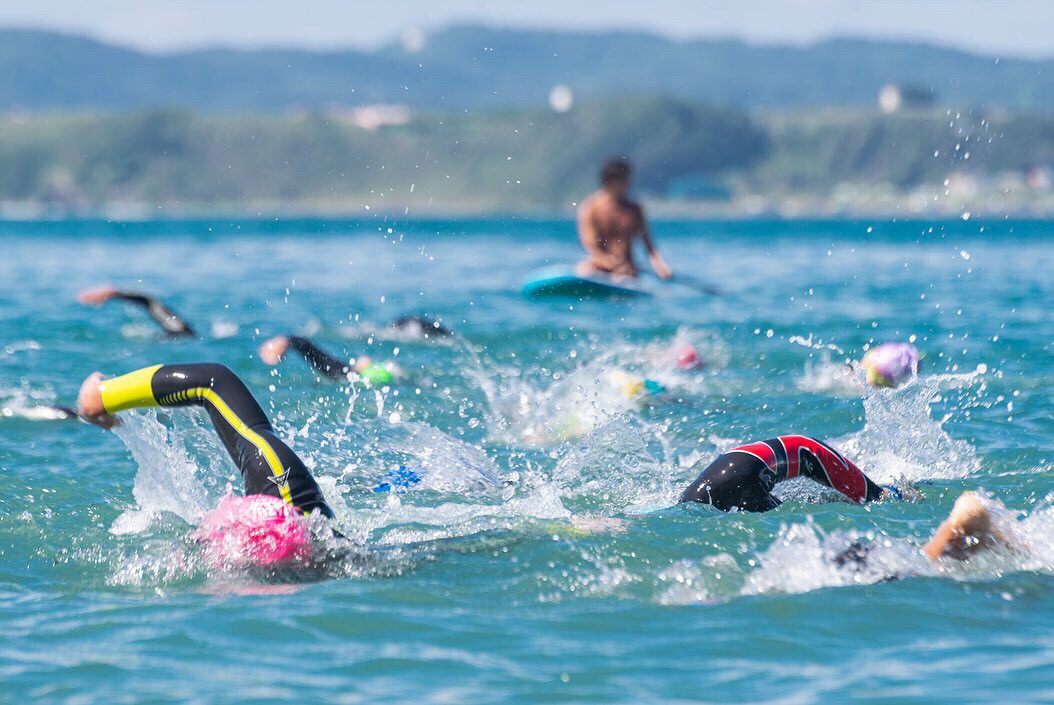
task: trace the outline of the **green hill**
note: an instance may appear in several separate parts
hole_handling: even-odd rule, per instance
[[[0,120],[0,202],[58,203],[64,207],[87,208],[118,202],[196,209],[360,210],[365,205],[383,210],[490,211],[509,209],[565,210],[595,186],[597,165],[610,154],[629,154],[637,167],[637,190],[654,199],[808,199],[813,209],[847,188],[906,194],[922,186],[938,194],[946,178],[988,187],[997,198],[1038,170],[1041,189],[1054,162],[1054,118],[949,116],[942,111],[888,115],[855,111],[785,114],[758,120],[732,110],[665,99],[636,99],[583,104],[562,115],[548,110],[510,110],[464,114],[423,114],[403,125],[367,130],[326,114],[234,117],[166,109],[127,114],[18,116]]]
[[[753,45],[734,40],[674,41],[651,35],[616,32],[589,34],[536,30],[507,30],[479,27],[454,27],[428,36],[421,50],[412,52],[397,43],[375,51],[228,50],[214,49],[151,55],[82,38],[29,30],[0,30],[0,110],[140,109],[152,106],[177,106],[195,110],[241,112],[282,112],[290,109],[385,102],[443,111],[486,107],[543,106],[553,85],[568,84],[581,101],[626,94],[664,95],[694,102],[733,105],[743,109],[831,105],[872,106],[879,88],[887,82],[915,86],[934,92],[940,104],[956,106],[984,105],[1039,112],[1054,111],[1054,62],[988,57],[925,44],[839,39],[804,47]]]
[[[52,116],[0,121],[0,201],[60,201],[75,205],[119,201],[180,203],[188,206],[234,204],[338,204],[411,205],[445,209],[542,208],[563,209],[593,186],[598,162],[613,154],[633,154],[642,190],[662,193],[674,179],[687,175],[715,176],[762,160],[770,147],[765,132],[743,115],[733,111],[666,100],[632,100],[581,106],[564,115],[546,111],[511,111],[463,117],[423,116],[405,125],[369,131],[324,116],[240,117],[206,116],[175,110],[156,110],[130,115]]]

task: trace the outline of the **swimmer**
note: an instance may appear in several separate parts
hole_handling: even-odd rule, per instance
[[[391,323],[391,327],[397,331],[413,334],[427,339],[435,337],[453,337],[453,332],[445,327],[441,323],[426,316],[414,315],[405,315],[398,318]]]
[[[631,181],[631,166],[625,158],[614,158],[605,163],[600,174],[601,188],[584,201],[578,210],[578,229],[580,241],[588,256],[576,269],[584,277],[598,272],[635,278],[640,272],[633,260],[632,248],[638,236],[647,250],[651,267],[660,278],[670,279],[672,271],[654,245],[642,207],[628,197]]]
[[[331,519],[334,515],[313,476],[295,452],[276,435],[265,413],[241,379],[225,366],[213,363],[191,363],[147,367],[118,377],[106,379],[98,371],[90,375],[82,383],[78,397],[78,413],[83,419],[107,428],[117,424],[116,414],[133,408],[198,406],[205,408],[220,439],[243,478],[244,497],[228,497],[202,524],[197,535],[213,549],[254,559],[257,564],[273,564],[305,556],[309,551],[310,533],[303,519],[314,513]]]
[[[674,369],[684,371],[696,371],[702,369],[707,365],[694,345],[684,342],[678,342],[664,351],[658,357],[659,364]]]
[[[992,501],[984,499],[976,491],[966,491],[957,499],[948,517],[923,548],[923,553],[932,561],[936,562],[945,556],[958,560],[964,560],[978,551],[1000,545],[1008,545],[1009,541],[994,524],[992,513]]]
[[[836,490],[854,502],[863,503],[899,496],[899,492],[894,486],[878,486],[854,464],[825,443],[805,436],[789,435],[738,447],[720,456],[704,469],[681,496],[679,503],[694,502],[711,505],[722,511],[736,510],[762,512],[777,508],[781,502],[770,493],[777,483],[799,477],[806,477]]]
[[[965,491],[958,497],[948,516],[921,550],[932,563],[939,565],[943,560],[965,561],[980,552],[1000,546],[1012,548],[1012,542],[996,525],[994,510],[1001,505],[994,501],[983,497],[975,491]],[[833,557],[833,563],[840,568],[847,568],[855,572],[875,568],[874,563],[871,559],[876,544],[859,540],[855,540]],[[908,576],[901,572],[891,572],[881,577],[881,581],[894,581]]]
[[[896,342],[882,344],[869,349],[859,365],[866,371],[866,383],[872,387],[895,388],[913,379],[918,373],[921,357],[918,350],[909,343]]]
[[[654,380],[637,376],[619,369],[611,369],[607,373],[608,382],[628,401],[639,401],[658,396],[666,392],[665,386]]]
[[[33,421],[50,421],[79,419],[76,410],[66,406],[45,404],[26,408],[16,408],[8,406],[0,406],[0,417],[16,417]]]
[[[84,305],[100,306],[110,300],[115,299],[128,302],[142,307],[163,330],[166,337],[175,338],[195,337],[195,333],[190,325],[159,300],[151,296],[139,293],[119,290],[109,284],[81,292],[78,296],[78,301]]]
[[[679,369],[688,371],[702,369],[706,365],[694,347],[687,344],[674,351],[675,357],[675,366]]]
[[[366,355],[360,356],[346,363],[318,347],[314,342],[305,337],[293,335],[272,337],[258,349],[259,358],[267,364],[273,366],[279,364],[290,349],[297,353],[315,370],[327,378],[336,381],[344,381],[357,378],[367,381],[371,386],[378,387],[390,384],[400,377],[404,377],[405,373],[394,363],[376,363]]]

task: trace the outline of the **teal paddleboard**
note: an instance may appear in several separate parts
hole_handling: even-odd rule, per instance
[[[536,270],[530,273],[523,286],[524,295],[531,298],[548,297],[559,297],[583,299],[626,298],[652,295],[634,281],[602,275],[579,276],[571,266],[551,266]]]

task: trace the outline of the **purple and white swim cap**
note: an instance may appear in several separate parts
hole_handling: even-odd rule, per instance
[[[916,348],[908,343],[899,342],[882,344],[868,350],[860,364],[866,372],[866,381],[869,386],[895,388],[912,379],[917,373],[921,356]]]

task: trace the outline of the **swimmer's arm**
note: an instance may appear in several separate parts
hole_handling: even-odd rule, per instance
[[[164,329],[167,334],[175,336],[193,336],[194,332],[190,325],[157,298],[134,292],[117,291],[115,297],[144,307],[148,314]]]
[[[116,299],[128,302],[142,307],[163,329],[167,334],[175,336],[193,336],[194,332],[189,324],[156,298],[142,293],[120,290],[110,286],[105,286],[83,292],[78,297],[81,302],[90,305],[100,305],[111,299]]]
[[[345,379],[350,369],[347,363],[324,351],[307,338],[298,336],[288,336],[289,347],[301,355],[312,368],[329,378],[337,380]]]
[[[673,275],[672,271],[654,244],[650,229],[642,207],[638,206],[640,236],[648,254],[650,263],[657,276],[667,280]]]
[[[155,406],[159,406],[153,391],[152,381],[154,374],[163,366],[155,365],[115,378],[104,380],[102,373],[94,372],[83,381],[77,398],[77,415],[85,421],[110,429],[118,423],[115,414],[128,409]]]
[[[853,464],[847,461],[848,465],[863,479],[864,493],[862,497],[859,493],[859,481],[845,482],[840,481],[833,485],[829,485],[851,500],[860,504],[868,503],[892,498],[890,492],[873,481]]]
[[[931,538],[923,547],[923,552],[930,560],[935,562],[942,557],[956,537],[955,527],[951,525],[949,521],[944,521]]]
[[[821,465],[812,463],[807,464],[803,463],[800,469],[801,475],[833,489],[855,502],[862,504],[887,498],[888,492],[868,477],[864,472],[848,459],[839,455],[828,459],[828,470],[824,469]]]
[[[950,514],[923,548],[923,551],[931,561],[936,561],[946,554],[958,559],[964,559],[977,550],[997,544],[1006,544],[1008,540],[993,526],[991,510],[976,492],[966,491],[958,498]]]

